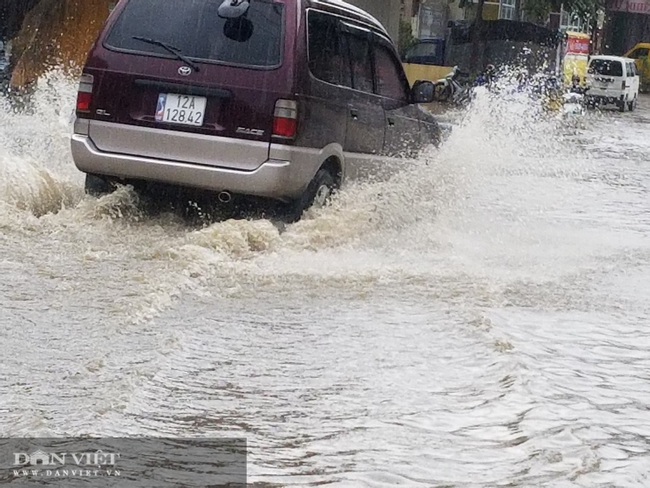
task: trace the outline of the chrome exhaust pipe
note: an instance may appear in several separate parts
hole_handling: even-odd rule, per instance
[[[219,202],[224,203],[228,203],[232,200],[232,196],[229,192],[225,191],[223,191],[218,194],[218,198]]]

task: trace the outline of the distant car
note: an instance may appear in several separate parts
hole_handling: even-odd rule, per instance
[[[589,105],[598,105],[615,104],[622,113],[628,109],[632,112],[637,106],[639,91],[639,77],[636,70],[636,66],[633,59],[623,57],[598,55],[591,57],[588,65],[587,82],[588,89],[586,101]]]
[[[0,52],[0,77],[4,77],[8,76],[9,72],[10,64],[9,60],[3,55],[5,54]]]
[[[440,140],[440,130],[433,116],[417,105],[433,100],[433,83],[424,80],[410,87],[395,47],[384,27],[368,13],[341,0],[196,0],[184,2],[153,0],[120,0],[87,58],[80,81],[71,151],[77,168],[86,174],[86,192],[96,195],[111,190],[115,183],[158,182],[213,191],[223,203],[235,195],[265,197],[286,203],[295,216],[313,204],[321,204],[344,180],[384,170],[389,156],[408,154]]]
[[[646,92],[650,91],[650,43],[640,43],[625,54],[625,57],[634,59],[640,78],[640,92]]]
[[[0,39],[0,82],[8,80],[10,76],[10,61],[9,56],[7,52],[7,43]]]

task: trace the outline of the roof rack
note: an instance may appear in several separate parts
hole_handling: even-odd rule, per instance
[[[388,37],[391,38],[386,29],[380,21],[366,11],[343,0],[311,0],[311,3],[316,4],[331,6],[348,13],[356,14],[360,19],[364,20],[379,30]]]

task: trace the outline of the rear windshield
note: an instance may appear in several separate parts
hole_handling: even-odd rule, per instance
[[[608,60],[596,59],[591,62],[589,69],[589,73],[602,75],[606,76],[610,76],[619,77],[623,76],[623,72],[622,63],[618,61]]]
[[[218,16],[218,8],[224,0],[130,0],[105,41],[106,47],[152,54],[158,56],[171,57],[169,51],[159,46],[136,40],[134,36],[152,39],[166,43],[177,49],[184,55],[193,59],[247,66],[272,67],[281,65],[283,5],[263,0],[251,0],[247,13],[238,19],[224,19]]]

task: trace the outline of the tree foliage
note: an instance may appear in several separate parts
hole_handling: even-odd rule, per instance
[[[603,9],[605,5],[605,0],[524,0],[522,3],[522,8],[531,20],[539,22],[543,22],[551,12],[560,12],[562,9],[581,21],[588,22],[597,18],[599,10]]]
[[[399,36],[398,43],[399,53],[402,58],[404,58],[405,54],[412,46],[418,42],[418,39],[414,36],[413,36],[411,24],[408,20],[401,20],[400,23]]]
[[[600,11],[604,9],[606,0],[521,0],[521,8],[525,13],[525,18],[529,21],[543,25],[548,19],[550,13],[564,11],[568,12],[577,20],[594,25]],[[458,0],[460,8],[475,8],[475,15],[470,34],[471,44],[471,54],[469,62],[469,68],[473,73],[481,69],[480,63],[479,44],[483,36],[484,25],[483,14],[485,0]]]
[[[549,14],[553,12],[559,12],[563,9],[573,15],[581,21],[588,22],[597,18],[599,11],[605,8],[605,0],[521,0],[521,7],[531,21],[542,23],[547,19]],[[479,0],[458,0],[460,8],[466,8],[472,6],[476,6]]]
[[[562,3],[554,0],[525,0],[522,4],[522,9],[525,13],[525,16],[532,21],[537,23],[545,21],[550,13],[560,11]]]
[[[598,16],[599,11],[605,8],[605,0],[568,0],[564,2],[564,10],[572,13],[577,18],[583,21],[588,22],[595,20]]]

